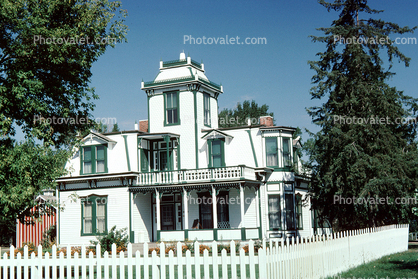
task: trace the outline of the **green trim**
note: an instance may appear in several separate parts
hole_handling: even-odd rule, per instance
[[[244,241],[246,240],[246,230],[245,229],[247,228],[241,228],[241,240]]]
[[[177,156],[178,170],[182,169],[181,168],[181,164],[180,149],[180,137],[176,140],[178,141],[177,150]]]
[[[251,134],[251,130],[247,130],[248,135],[249,137],[252,150],[254,160],[256,167],[258,167],[258,163],[257,160],[254,146]]]
[[[262,230],[263,224],[262,215],[261,198],[261,191],[260,186],[258,190],[259,207],[259,223],[260,221],[259,226],[259,239],[262,239]]]
[[[161,230],[157,230],[157,243],[160,239]]]
[[[127,135],[123,135],[125,147],[126,156],[128,171],[131,171],[130,162],[129,153],[127,143]]]
[[[105,144],[100,144],[96,145],[83,146],[79,149],[80,155],[80,175],[91,174],[95,174],[106,173],[108,172],[107,159],[107,145]],[[104,148],[104,161],[105,167],[104,172],[96,172],[96,166],[97,162],[96,153],[97,147],[101,146],[105,147]],[[91,173],[84,173],[84,164],[83,166],[84,160],[84,149],[85,149],[90,147],[91,151],[90,159],[91,160],[86,162],[91,162]]]
[[[295,194],[295,219],[297,224],[296,225],[296,229],[301,230],[303,230],[303,217],[302,200],[302,195],[298,194]],[[298,215],[299,215],[301,216],[300,221],[301,221],[299,224],[298,219]],[[300,211],[299,213],[298,206],[299,204],[300,206]]]
[[[150,126],[150,122],[151,124],[150,119],[150,96],[147,96],[147,102],[148,118],[148,133],[151,133]],[[139,123],[138,126],[139,128]]]
[[[197,114],[197,97],[196,95],[197,91],[195,90],[193,90],[194,100],[194,107],[195,131],[195,159],[196,169],[200,168],[199,167],[198,149],[198,137]]]
[[[172,158],[174,156],[170,156],[169,141],[170,143],[170,136],[163,136],[163,139],[166,144],[167,163],[167,170],[171,171],[173,170],[172,167],[172,162],[171,164]]]
[[[179,59],[177,60],[166,61],[164,62],[163,60],[163,67],[167,67],[183,65],[187,64],[187,59]]]
[[[137,143],[136,147],[137,151],[136,154],[137,152],[137,170],[139,173],[139,165],[140,149],[138,148],[139,144],[139,140],[140,140],[137,136]]]
[[[107,234],[108,230],[108,220],[107,222],[108,216],[107,206],[108,202],[108,196],[90,195],[86,197],[80,197],[86,199],[84,200],[92,203],[92,217],[91,215],[92,223],[92,233],[84,233],[84,202],[81,202],[81,236],[90,236],[103,235]],[[99,199],[104,199],[106,200],[105,205],[105,231],[102,233],[96,233],[97,227],[96,228],[97,214],[96,209],[97,205],[96,200]]]
[[[187,240],[188,240],[188,236],[189,230],[187,229],[185,230],[184,231],[184,239]]]
[[[129,223],[130,239],[130,243],[134,243],[134,231],[132,229],[132,204],[131,206],[132,202],[132,192],[129,192]]]
[[[219,229],[215,228],[213,230],[213,237],[215,241],[218,241],[218,230]]]
[[[177,90],[173,91],[168,91],[163,93],[164,105],[164,126],[169,126],[180,125],[181,121],[180,120],[180,104],[179,91]],[[167,97],[167,94],[171,94],[172,93],[177,93],[175,94],[177,101],[177,108],[176,106],[177,112],[177,122],[169,123],[167,123],[167,105],[166,101]]]

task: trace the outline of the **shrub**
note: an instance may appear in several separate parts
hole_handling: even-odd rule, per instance
[[[116,226],[115,226],[111,228],[111,230],[106,235],[100,236],[97,237],[97,241],[89,241],[95,246],[100,243],[101,249],[101,254],[103,255],[106,250],[110,253],[111,253],[112,244],[115,243],[117,247],[117,252],[118,254],[120,251],[124,251],[128,250],[126,249],[128,241],[128,236],[127,229],[125,228],[118,230],[116,230]]]
[[[149,248],[148,253],[151,254],[152,254],[153,251],[156,251],[157,255],[160,253],[160,248],[159,247],[155,247],[153,248]]]

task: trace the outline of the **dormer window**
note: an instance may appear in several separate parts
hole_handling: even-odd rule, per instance
[[[166,92],[165,95],[165,124],[168,125],[174,125],[179,124],[179,102],[178,91],[174,91],[172,92]]]
[[[81,174],[86,174],[107,173],[107,145],[95,145],[93,146],[85,146],[81,148]]]
[[[212,140],[208,140],[209,154],[209,167],[224,167],[225,165],[224,152],[224,141],[220,139],[210,139]]]

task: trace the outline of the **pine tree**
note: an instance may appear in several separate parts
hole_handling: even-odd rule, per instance
[[[258,124],[258,118],[261,116],[266,116],[268,115],[273,117],[275,115],[271,112],[268,112],[269,105],[264,104],[260,106],[253,100],[249,101],[250,100],[245,100],[242,104],[239,102],[237,103],[237,107],[232,110],[226,108],[219,112],[218,118],[218,122],[220,128],[231,127],[235,127],[247,125],[249,118],[252,125]]]
[[[326,51],[318,53],[319,61],[309,61],[310,67],[317,72],[312,79],[314,86],[311,90],[312,99],[327,99],[323,105],[309,108],[308,112],[314,123],[320,126],[321,130],[313,135],[314,143],[310,147],[312,178],[310,189],[314,208],[322,219],[329,220],[335,230],[375,226],[408,221],[412,214],[411,206],[406,204],[397,204],[401,198],[413,197],[416,189],[418,175],[416,135],[416,125],[414,121],[407,123],[401,120],[415,115],[417,108],[417,100],[405,95],[394,87],[389,86],[387,80],[395,74],[390,70],[394,59],[408,66],[410,59],[403,55],[395,45],[389,35],[412,32],[416,28],[402,27],[394,23],[386,22],[372,16],[383,12],[369,8],[366,0],[336,0],[331,3],[321,0],[318,2],[329,10],[340,12],[339,18],[332,23],[331,27],[317,29],[324,32],[325,36],[312,36],[313,41],[327,43]],[[388,56],[388,67],[384,68],[381,55],[386,52]],[[363,14],[370,18],[363,19]]]

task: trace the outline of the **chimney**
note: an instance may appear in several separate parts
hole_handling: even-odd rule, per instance
[[[139,123],[139,131],[144,132],[148,132],[148,119],[146,120],[140,120]]]
[[[264,125],[265,126],[270,127],[274,126],[273,121],[273,117],[269,116],[261,116],[259,119],[260,125]]]
[[[135,121],[134,130],[138,130],[138,125]]]

